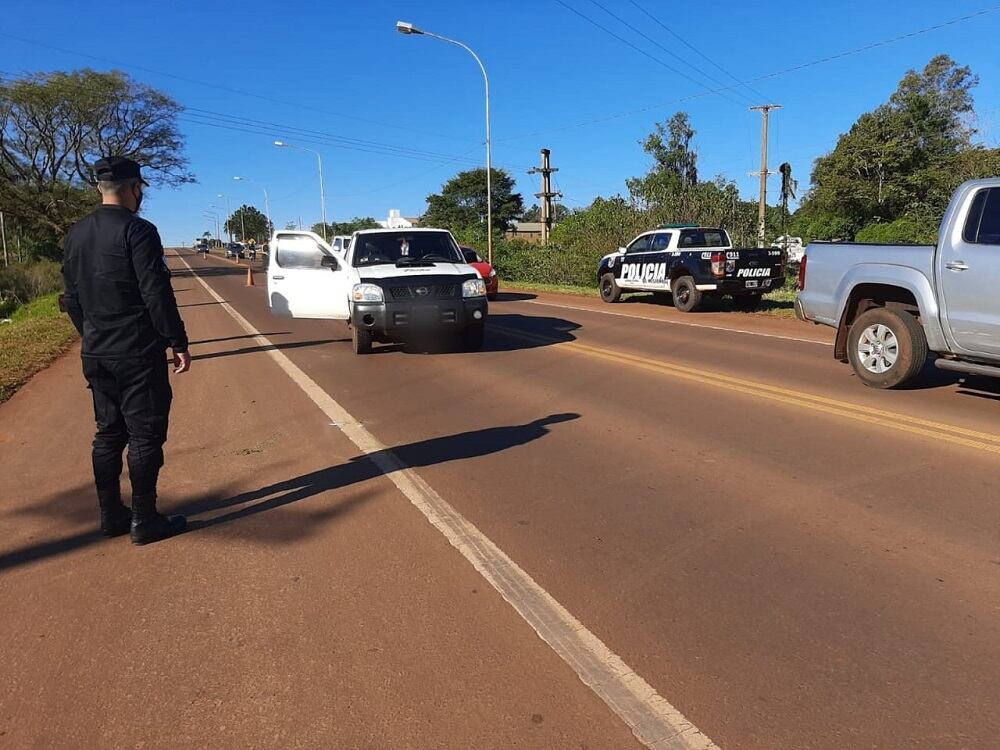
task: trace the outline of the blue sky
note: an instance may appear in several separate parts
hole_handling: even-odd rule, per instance
[[[722,95],[706,92],[732,80],[656,24],[629,0],[598,0],[618,21],[591,0],[444,1],[290,2],[278,4],[247,0],[236,6],[214,2],[130,3],[102,15],[99,7],[52,0],[8,8],[1,31],[125,64],[117,65],[0,37],[0,71],[20,72],[117,67],[170,94],[189,110],[181,124],[197,185],[150,190],[145,211],[170,245],[186,242],[210,227],[201,213],[211,204],[250,202],[263,209],[261,190],[231,178],[241,173],[268,188],[275,224],[301,220],[305,226],[319,220],[319,195],[314,156],[270,145],[278,137],[323,152],[330,219],[341,220],[360,214],[383,218],[391,207],[416,216],[424,210],[424,198],[456,171],[483,163],[483,90],[480,72],[465,51],[429,38],[399,35],[393,28],[398,18],[463,41],[478,52],[491,75],[495,164],[511,171],[529,205],[540,185],[526,170],[538,163],[540,147],[551,148],[557,183],[572,208],[624,190],[624,179],[645,172],[649,161],[636,142],[679,108],[692,115],[702,177],[721,174],[738,181],[746,196],[756,196],[756,181],[745,173],[758,167],[760,116],[747,110],[761,95],[784,106],[772,119],[771,162],[790,161],[804,188],[813,159],[830,149],[859,114],[885,101],[904,72],[943,52],[972,67],[982,81],[975,93],[983,140],[1000,146],[1000,12],[752,84],[755,94],[740,86]],[[642,7],[731,74],[744,81],[996,6],[988,0],[842,0],[820,4],[775,0],[764,5],[724,0],[696,3],[635,0]],[[239,132],[219,127],[219,115],[269,122]],[[658,63],[573,13],[567,4],[666,64]]]

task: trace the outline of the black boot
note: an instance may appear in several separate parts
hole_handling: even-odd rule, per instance
[[[156,493],[146,495],[134,495],[133,500],[131,527],[131,542],[136,545],[143,545],[165,539],[183,532],[187,524],[186,517],[181,515],[168,517],[158,513],[156,509]]]
[[[101,533],[107,537],[119,536],[129,532],[132,515],[130,510],[122,503],[120,489],[116,487],[112,489],[98,489],[97,492],[100,510],[100,517]]]

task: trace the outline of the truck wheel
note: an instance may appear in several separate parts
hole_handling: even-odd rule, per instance
[[[694,279],[690,276],[681,276],[672,283],[672,290],[674,306],[679,312],[691,312],[695,311],[700,307],[703,297],[702,292],[697,289]]]
[[[352,326],[352,341],[353,349],[355,354],[369,354],[372,350],[372,335],[370,331],[360,328],[356,326]]]
[[[741,311],[750,312],[756,311],[761,306],[762,300],[761,295],[742,295],[733,297],[734,308]]]
[[[475,325],[468,328],[462,333],[462,342],[463,348],[467,351],[478,351],[482,348],[484,341],[484,325]]]
[[[602,299],[608,303],[614,303],[619,301],[621,297],[621,288],[618,286],[613,273],[608,272],[602,275],[600,282],[600,291]]]
[[[848,354],[852,367],[863,383],[871,387],[885,389],[896,388],[910,380],[924,367],[928,354],[928,347],[924,331],[914,316],[905,312],[898,312],[884,308],[874,308],[865,312],[855,320],[848,335]]]

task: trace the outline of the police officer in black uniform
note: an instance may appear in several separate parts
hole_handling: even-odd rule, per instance
[[[102,534],[113,537],[130,531],[133,544],[148,544],[181,532],[187,524],[184,516],[166,517],[156,511],[156,485],[163,458],[172,393],[169,381],[166,348],[172,348],[175,374],[189,370],[188,338],[177,307],[157,228],[137,215],[143,199],[144,182],[137,162],[113,155],[94,164],[103,204],[69,230],[64,247],[65,307],[82,338],[83,373],[92,392],[97,429],[92,454]],[[131,512],[122,502],[120,487],[123,450],[127,447],[132,494]]]

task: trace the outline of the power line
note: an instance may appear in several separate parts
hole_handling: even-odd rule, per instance
[[[707,73],[664,46],[661,43],[613,12],[597,0],[590,0],[591,3],[599,8],[632,31],[682,63],[714,83],[721,86],[726,86],[724,82]],[[704,88],[705,84],[687,76],[684,76]],[[749,97],[734,91],[748,101],[752,101]]]
[[[704,88],[704,84],[655,56],[586,15],[562,0],[554,0],[560,5],[605,33],[611,36],[640,54],[676,74],[694,83],[700,87]],[[726,96],[724,89],[709,90],[705,93],[717,93],[732,102],[742,106],[741,103]],[[612,15],[610,11],[604,10]]]
[[[653,15],[635,0],[630,0],[631,4],[662,28],[683,44],[724,74],[741,85],[745,87],[755,96],[763,100],[768,99],[768,97],[747,84],[742,82],[733,74],[691,44],[680,35],[675,32],[661,20]]]
[[[320,131],[198,108],[181,107],[183,111],[177,117],[178,121],[250,134],[293,135],[298,140],[312,144],[385,156],[392,156],[436,163],[463,162],[474,165],[480,164],[478,160],[464,157],[482,144],[477,145],[458,156],[425,150],[403,147],[381,142],[363,140]],[[30,75],[16,76],[7,71],[0,71],[0,76],[5,76],[8,80],[25,82],[33,79]],[[76,81],[77,88],[87,89],[86,83]],[[507,168],[521,170],[521,166],[503,165]]]
[[[983,10],[900,35],[875,42],[856,48],[802,63],[748,79],[727,87],[723,90],[731,90],[744,85],[771,79],[804,69],[831,62],[936,31],[1000,11],[1000,5],[995,5]],[[503,142],[544,135],[612,121],[624,118],[701,98],[724,89],[718,89],[689,95],[647,106],[566,125],[515,135],[500,140]],[[562,5],[563,0],[554,0]]]
[[[336,194],[332,197],[352,197],[376,193],[399,186],[439,170],[456,160],[452,160],[438,163],[427,169],[392,183],[368,190],[349,193]],[[478,144],[462,154],[462,156],[480,148]]]
[[[161,76],[191,84],[245,96],[276,104],[295,107],[320,113],[329,116],[339,117],[378,126],[451,140],[464,140],[457,137],[379,121],[338,112],[325,110],[299,102],[286,101],[265,95],[207,81],[203,81],[171,73],[65,48],[39,41],[18,36],[0,31],[0,37],[11,39],[22,43],[77,56],[125,68]]]

